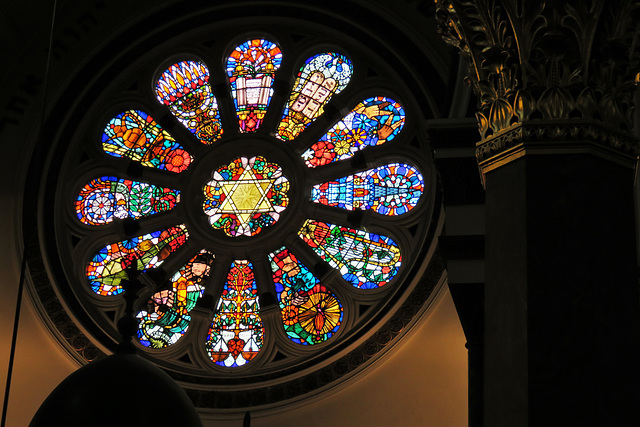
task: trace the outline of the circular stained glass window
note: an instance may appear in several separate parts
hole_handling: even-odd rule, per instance
[[[158,61],[147,71],[150,62],[118,77],[91,108],[98,131],[83,130],[76,132],[62,162],[64,172],[57,189],[56,212],[65,219],[55,225],[59,243],[62,266],[71,283],[73,298],[70,309],[100,345],[109,349],[118,338],[114,322],[124,313],[123,284],[135,270],[142,289],[136,293],[137,342],[141,353],[169,371],[177,379],[201,389],[233,386],[232,393],[297,378],[307,382],[298,395],[337,379],[305,379],[361,349],[364,356],[356,367],[373,356],[371,337],[400,309],[417,285],[430,256],[429,233],[433,233],[434,178],[420,117],[409,89],[396,82],[372,72],[376,57],[356,54],[355,58],[341,47],[301,47],[292,42],[278,43],[274,37],[247,37],[220,50],[223,60],[189,54]],[[122,95],[110,96],[130,81],[136,82]],[[391,335],[396,336],[405,327],[402,323]]]

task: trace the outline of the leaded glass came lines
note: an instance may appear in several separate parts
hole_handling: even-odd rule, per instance
[[[185,225],[179,225],[170,228],[131,238],[108,245],[99,251],[86,266],[86,275],[93,291],[100,295],[116,295],[122,292],[123,288],[120,284],[122,280],[130,279],[125,269],[134,266],[138,271],[142,271],[159,266],[172,253],[185,243],[188,237],[188,233]]]
[[[316,167],[352,157],[356,152],[370,146],[380,145],[393,139],[402,130],[405,120],[405,112],[401,105],[390,98],[382,97],[372,97],[360,102],[352,111],[336,124],[317,142],[302,154],[303,159],[308,167]]]
[[[283,324],[286,334],[293,342],[308,345],[322,343],[331,337],[339,328],[342,321],[343,313],[342,305],[335,295],[330,292],[287,248],[283,247],[269,255],[276,291],[279,301]]]
[[[108,176],[104,176],[92,180],[82,188],[76,200],[76,212],[79,220],[84,224],[93,225],[107,224],[115,219],[138,218],[155,214],[173,209],[180,200],[180,191],[137,181]]]
[[[426,201],[420,202],[425,190],[424,174],[429,180],[427,154],[410,157],[406,149],[416,142],[425,150],[415,131],[421,125],[405,126],[407,118],[402,104],[371,89],[378,86],[386,72],[371,73],[378,63],[361,54],[358,60],[358,82],[350,83],[354,70],[351,59],[341,53],[321,51],[301,63],[309,46],[290,37],[278,38],[288,50],[286,59],[278,45],[255,34],[213,41],[217,54],[228,46],[223,59],[205,55],[211,62],[181,58],[164,63],[148,86],[139,79],[130,92],[147,90],[146,99],[157,98],[158,120],[178,138],[178,142],[144,110],[128,109],[107,122],[100,141],[102,150],[117,161],[88,150],[79,153],[106,171],[87,176],[91,164],[82,162],[73,182],[75,217],[71,216],[81,265],[72,265],[89,285],[84,291],[99,295],[97,310],[114,310],[129,274],[162,266],[174,274],[144,295],[147,302],[137,307],[138,341],[152,357],[177,360],[179,365],[210,374],[231,378],[231,370],[244,379],[274,368],[293,373],[292,367],[321,360],[323,348],[336,355],[386,310],[383,299],[404,292],[404,285],[393,282],[402,267],[416,263],[413,235],[419,232]],[[307,268],[289,248],[300,239],[310,247],[315,261]],[[192,316],[197,303],[212,309],[211,297],[217,300],[211,317]],[[328,223],[330,217],[360,224],[355,228]],[[317,121],[326,109],[348,113]],[[139,280],[145,285],[164,275],[147,274]],[[391,231],[392,237],[376,234],[364,227]],[[229,270],[212,271],[216,263],[230,264]],[[353,210],[370,210],[373,214],[347,215]],[[280,75],[293,66],[295,75]],[[310,135],[300,136],[315,121]],[[359,84],[348,94],[347,85]],[[259,301],[258,292],[269,297]],[[401,229],[416,226],[416,232]],[[191,51],[205,48],[200,44]]]
[[[328,52],[316,55],[308,59],[300,70],[294,84],[293,88],[277,129],[277,137],[283,140],[293,140],[311,123],[324,112],[323,108],[333,95],[342,91],[350,81],[353,70],[351,62],[346,56],[332,52]]]
[[[204,144],[211,144],[221,137],[223,132],[216,98],[213,93],[209,84],[209,70],[204,63],[196,61],[183,61],[172,65],[162,74],[156,85],[156,94],[158,101],[169,107],[173,115]]]
[[[372,210],[380,214],[392,216],[404,214],[416,206],[424,189],[424,184],[422,176],[416,168],[406,164],[393,163],[388,165],[372,169],[313,186],[312,192],[312,200],[317,203],[349,210],[359,209],[364,210]]]
[[[342,274],[343,278],[357,288],[372,289],[385,285],[395,277],[401,264],[401,255],[399,246],[389,237],[336,225],[313,220],[307,220],[300,230],[299,235],[319,256]]]
[[[213,174],[213,179],[206,184],[204,188],[205,200],[203,204],[203,210],[209,217],[209,221],[213,228],[223,230],[226,235],[231,237],[256,235],[265,227],[274,224],[288,205],[289,201],[287,193],[289,189],[289,181],[282,173],[282,169],[277,164],[268,162],[262,157],[258,156],[250,159],[243,157],[237,158],[228,165],[218,168]]]
[[[252,39],[236,47],[227,60],[226,68],[238,118],[239,125],[241,132],[252,132],[258,129],[262,123],[273,94],[273,85],[275,73],[280,66],[282,59],[282,54],[279,47],[275,43],[262,39]]]
[[[264,329],[259,313],[260,309],[252,264],[245,260],[237,260],[232,263],[221,297],[218,301],[215,315],[208,334],[205,346],[210,359],[218,365],[226,367],[240,367],[255,358],[263,345]]]
[[[202,250],[190,260],[171,277],[171,287],[153,294],[146,304],[145,310],[140,311],[136,316],[139,322],[138,337],[143,346],[155,348],[163,348],[175,343],[187,332],[191,319],[190,312],[195,306],[197,301],[202,295],[204,291],[204,285],[209,277],[214,255],[206,250]]]
[[[165,131],[147,114],[139,110],[129,110],[118,115],[109,121],[102,136],[102,148],[108,154],[115,157],[125,157],[140,163],[145,166],[177,173],[185,171],[193,160],[192,156]]]

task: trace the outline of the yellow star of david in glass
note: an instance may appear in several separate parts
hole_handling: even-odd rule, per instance
[[[206,184],[204,188],[205,200],[203,204],[203,210],[209,217],[209,221],[213,228],[221,229],[229,236],[234,237],[243,235],[248,236],[253,236],[257,234],[265,227],[275,223],[288,204],[287,192],[289,188],[289,183],[278,164],[268,162],[262,157],[258,156],[253,158],[239,157],[227,165],[219,167],[213,174],[213,179]]]
[[[252,170],[245,170],[238,181],[222,183],[222,189],[226,197],[219,211],[225,213],[234,213],[244,223],[248,223],[250,218],[257,212],[269,212],[274,209],[267,196],[269,191],[273,184],[274,180],[270,179],[257,179]]]

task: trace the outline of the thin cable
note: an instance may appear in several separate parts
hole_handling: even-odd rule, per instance
[[[1,427],[5,427],[7,415],[13,368],[18,335],[19,324],[26,270],[26,244],[24,244],[22,254],[20,275],[17,295],[11,345],[7,375],[2,414]],[[43,82],[43,89],[39,129],[41,135],[44,122],[46,107],[46,102],[47,88],[52,51],[54,27],[57,7],[57,0],[54,0],[49,37],[49,45]],[[36,149],[35,157],[41,151]]]
[[[16,305],[13,329],[11,346],[9,362],[5,392],[2,416],[2,427],[5,427],[11,383],[12,373],[16,347],[21,305],[24,283],[24,278],[26,267],[26,258],[23,253],[21,264],[21,268],[18,292],[16,300]]]
[[[52,17],[49,38],[49,44],[43,84],[42,108],[41,111],[41,121],[40,125],[43,127],[46,108],[46,99],[48,83],[49,72],[51,60],[52,52],[53,38],[56,15],[57,5],[57,0],[54,0],[53,5]]]

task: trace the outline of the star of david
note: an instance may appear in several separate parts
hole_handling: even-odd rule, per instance
[[[255,213],[270,212],[274,211],[273,206],[267,195],[274,183],[275,179],[258,179],[250,168],[247,168],[237,180],[233,181],[226,181],[221,184],[222,190],[226,197],[220,208],[219,212],[235,214],[242,223],[247,224]]]

